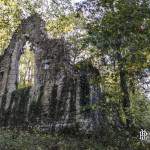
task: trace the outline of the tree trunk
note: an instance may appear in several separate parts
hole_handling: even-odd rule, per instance
[[[128,90],[127,80],[126,71],[124,67],[122,55],[119,53],[117,55],[118,65],[120,80],[120,85],[122,96],[122,104],[123,108],[126,118],[126,126],[127,128],[131,126],[132,118],[131,120],[130,105],[130,98]]]

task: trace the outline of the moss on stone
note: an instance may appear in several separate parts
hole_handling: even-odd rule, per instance
[[[24,124],[25,122],[26,117],[27,113],[27,107],[29,100],[30,92],[30,88],[32,87],[28,87],[26,88],[20,89],[13,92],[11,98],[11,103],[9,109],[7,113],[8,113],[8,120],[9,124],[14,125],[12,126],[16,126]]]

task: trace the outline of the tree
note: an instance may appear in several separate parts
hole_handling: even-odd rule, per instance
[[[135,88],[133,85],[135,77],[145,68],[148,67],[147,55],[149,51],[150,45],[150,9],[148,0],[134,0],[130,1],[126,0],[103,0],[101,1],[97,0],[93,0],[97,12],[93,13],[94,14],[98,14],[96,18],[95,15],[92,20],[90,17],[90,21],[87,24],[88,37],[87,41],[97,47],[97,51],[104,56],[108,56],[112,62],[112,64],[116,64],[116,71],[118,72],[120,85],[120,89],[122,100],[122,107],[124,111],[126,118],[126,126],[129,127],[132,123],[130,109],[131,103],[130,94],[129,90]],[[90,8],[83,11],[88,11],[90,14]],[[132,80],[132,84],[128,83]],[[88,7],[88,2],[87,5]]]
[[[0,54],[2,54],[4,50],[7,46],[10,39],[13,33],[20,22],[20,11],[19,7],[17,3],[17,1],[11,0],[0,0],[0,40],[1,38],[0,43]]]

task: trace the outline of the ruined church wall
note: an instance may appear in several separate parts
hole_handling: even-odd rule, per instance
[[[0,92],[2,95],[1,102],[4,101],[3,105],[0,109],[0,114],[1,126],[8,125],[15,125],[24,124],[38,124],[47,125],[52,124],[53,126],[62,125],[68,126],[72,124],[80,123],[85,121],[88,124],[86,121],[91,121],[91,113],[89,109],[82,111],[82,107],[93,103],[94,98],[96,102],[100,100],[100,95],[95,96],[95,92],[94,87],[100,92],[99,86],[91,83],[92,79],[99,75],[97,70],[91,65],[84,65],[84,63],[81,63],[81,68],[77,68],[76,65],[71,65],[70,52],[70,48],[67,42],[63,39],[49,39],[45,32],[43,20],[42,20],[37,16],[32,16],[21,22],[23,23],[18,28],[14,34],[10,43],[4,54],[0,59],[0,72],[4,71],[3,77],[0,82],[1,85]],[[21,90],[17,89],[18,67],[20,57],[24,50],[24,46],[27,40],[30,42],[35,55],[35,68],[36,72],[35,77],[35,84],[30,88]],[[88,64],[85,60],[85,64]]]
[[[6,52],[4,55],[0,57],[0,107],[1,109],[2,105],[3,100],[2,102],[3,97],[6,93],[7,85],[8,74],[10,67],[10,58],[8,54]]]

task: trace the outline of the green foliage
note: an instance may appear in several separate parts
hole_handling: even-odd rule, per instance
[[[102,122],[105,122],[104,125],[108,129],[107,132],[109,135],[103,133],[103,130],[99,129],[99,134],[102,133],[103,137],[102,139],[106,139],[108,145],[116,145],[124,141],[121,149],[128,149],[127,145],[128,141],[128,136],[124,136],[126,132],[129,132],[133,146],[131,149],[147,149],[141,146],[138,140],[132,140],[135,138],[134,131],[138,134],[137,132],[142,128],[149,129],[150,124],[149,122],[150,104],[144,95],[139,87],[139,77],[143,72],[144,68],[149,68],[149,60],[150,39],[149,41],[150,33],[150,14],[149,1],[140,1],[110,0],[93,0],[97,6],[93,6],[96,8],[102,8],[103,14],[100,18],[88,20],[86,28],[88,33],[88,35],[85,40],[85,46],[89,47],[89,44],[92,44],[92,53],[95,53],[95,57],[92,59],[99,61],[97,64],[100,72],[101,80],[97,81],[101,86],[102,92],[104,93],[105,101],[103,101],[103,104],[96,104],[90,109],[95,110],[103,111],[106,116]],[[117,118],[114,122],[114,120],[118,116],[120,124],[126,124],[120,131],[113,129],[116,128]],[[125,127],[127,123],[128,119],[132,119],[132,128],[127,128]],[[123,102],[128,97],[130,105],[124,107]],[[100,9],[95,9],[95,14],[101,14]],[[89,3],[87,3],[87,7],[89,7],[89,13],[91,12]],[[116,139],[116,140],[111,143],[111,139]],[[119,54],[121,57],[118,59]]]
[[[71,8],[70,1],[62,0],[49,1],[45,13],[41,6],[47,1],[37,0],[39,1],[25,0],[21,1],[5,0],[0,0],[0,51],[1,54],[9,43],[9,40],[13,32],[20,22],[22,11],[24,10],[26,15],[27,15],[37,12],[46,19],[47,24],[46,28],[52,37],[59,37],[64,36],[68,38],[70,42],[74,44],[79,50],[75,49],[75,58],[79,55],[81,51],[85,50],[83,54],[91,53],[92,57],[90,58],[94,62],[99,69],[100,74],[99,78],[91,80],[92,83],[100,84],[104,98],[101,104],[97,103],[83,108],[83,110],[90,109],[93,111],[103,112],[104,117],[101,121],[103,128],[98,130],[94,136],[97,135],[99,140],[83,138],[78,137],[72,138],[71,137],[67,138],[63,136],[53,136],[49,134],[42,134],[38,132],[30,134],[29,132],[4,130],[0,131],[0,149],[14,149],[18,150],[31,149],[31,148],[40,150],[53,149],[60,149],[64,150],[77,149],[89,149],[114,150],[127,149],[127,146],[130,145],[129,149],[145,150],[149,147],[137,140],[138,129],[143,128],[149,129],[150,125],[150,104],[140,90],[138,83],[138,75],[143,72],[144,69],[149,67],[150,55],[149,51],[150,47],[150,15],[149,0],[135,0],[131,1],[127,0],[94,0],[99,8],[103,8],[103,14],[101,18],[90,20],[88,20],[84,31],[83,29],[85,23],[84,14],[76,13],[70,13]],[[31,86],[34,81],[31,80],[34,78],[26,79],[30,73],[25,74],[30,70],[33,74],[34,58],[33,53],[29,53],[29,48],[21,58],[20,63],[20,82],[18,86],[20,88],[27,86]],[[132,118],[133,123],[131,128],[127,130],[122,125],[122,129],[116,129],[116,124],[118,120],[121,124],[126,124],[126,118],[125,111],[123,111],[122,98],[124,95],[123,90],[120,90],[121,86],[121,78],[120,71],[124,71],[125,75],[124,79],[129,96],[131,105],[130,108],[130,115]],[[38,106],[33,103],[33,110],[39,111]],[[117,53],[121,54],[122,58],[118,60]],[[111,62],[107,60],[105,62],[105,56],[108,56]],[[95,7],[96,13],[100,14],[101,12]],[[79,70],[81,66],[77,64],[76,66]],[[83,37],[86,38],[85,43],[83,43]],[[80,34],[75,30],[80,29]],[[104,143],[99,145],[99,141]],[[68,9],[68,15],[65,14]],[[122,64],[122,68],[118,67]]]
[[[103,3],[107,6],[105,9],[105,13],[103,17],[97,21],[95,21],[92,23],[87,24],[87,27],[89,35],[89,41],[95,45],[102,51],[103,51],[103,54],[107,54],[113,57],[117,57],[115,55],[117,51],[122,53],[124,59],[125,57],[132,56],[135,52],[135,61],[138,62],[144,52],[148,54],[148,52],[150,45],[149,37],[150,35],[150,22],[149,7],[148,3],[145,2],[147,1],[141,1],[141,3],[136,1],[131,2],[122,0],[117,1],[113,0],[109,1],[103,1]],[[145,59],[145,61],[143,60],[145,63],[146,59],[147,58],[143,57],[141,58]],[[140,63],[143,63],[141,59]],[[112,4],[113,1],[113,6]]]
[[[74,28],[76,23],[76,18],[72,15],[66,16],[62,15],[64,16],[60,16],[57,20],[51,21],[50,20],[47,24],[47,29],[49,33],[50,33],[55,37],[59,36],[60,35],[64,35],[64,33],[67,33],[73,31]]]
[[[57,37],[63,36],[74,31],[76,29],[82,26],[82,25],[84,21],[82,18],[76,16],[78,15],[76,13],[72,13],[68,15],[62,15],[58,18],[53,20],[48,21],[47,24],[47,30],[52,36]]]
[[[150,129],[150,121],[149,117],[150,113],[150,101],[144,97],[145,96],[139,93],[137,91],[134,95],[132,94],[131,93],[132,97],[131,95],[132,99],[132,115],[134,119],[134,125],[137,127],[142,128],[142,127],[148,130]]]
[[[42,133],[35,129],[33,129],[28,131],[24,131],[16,129],[12,130],[6,129],[1,129],[0,132],[0,149],[7,150],[50,150],[54,149],[67,150],[76,150],[80,149],[95,150],[119,150],[121,149],[126,150],[127,147],[130,147],[131,149],[138,150],[148,150],[149,146],[148,144],[138,142],[135,138],[128,137],[129,133],[125,131],[118,132],[117,134],[113,132],[112,131],[110,135],[109,136],[110,139],[113,135],[114,136],[112,141],[112,138],[109,142],[107,141],[99,141],[100,139],[93,136],[86,136],[88,137],[81,135],[76,136],[70,135],[64,136],[66,135],[55,134],[51,135],[46,133]],[[129,141],[127,142],[126,143],[127,136]]]
[[[126,107],[130,107],[129,104],[136,100],[131,96],[130,90],[136,90],[139,92],[137,77],[140,73],[142,73],[144,69],[149,67],[149,59],[150,39],[149,41],[150,33],[150,14],[149,1],[139,1],[111,0],[101,1],[95,0],[97,5],[102,8],[103,8],[104,12],[102,18],[94,20],[94,18],[91,22],[87,23],[88,39],[87,37],[86,42],[90,43],[95,46],[96,46],[95,51],[100,54],[100,59],[105,59],[106,55],[109,57],[109,61],[102,61],[100,65],[101,70],[101,75],[103,80],[102,85],[105,93],[107,93],[108,99],[114,100],[124,104],[122,106],[126,105]],[[130,116],[125,116],[128,118]],[[125,113],[127,115],[126,110]]]
[[[17,1],[11,0],[0,0],[0,54],[2,54],[4,50],[7,46],[12,35],[14,31],[20,22],[20,11],[19,7],[17,3]]]
[[[77,138],[76,138],[69,136],[68,137],[61,135],[51,135],[44,133],[37,132],[36,130],[31,131],[33,132],[14,130],[1,130],[0,133],[0,149],[7,150],[50,150],[54,149],[67,150],[87,149],[94,150],[98,149],[105,150],[104,146],[102,144],[98,143],[95,142],[94,139],[91,138],[90,140],[87,138],[84,139],[79,137]]]

